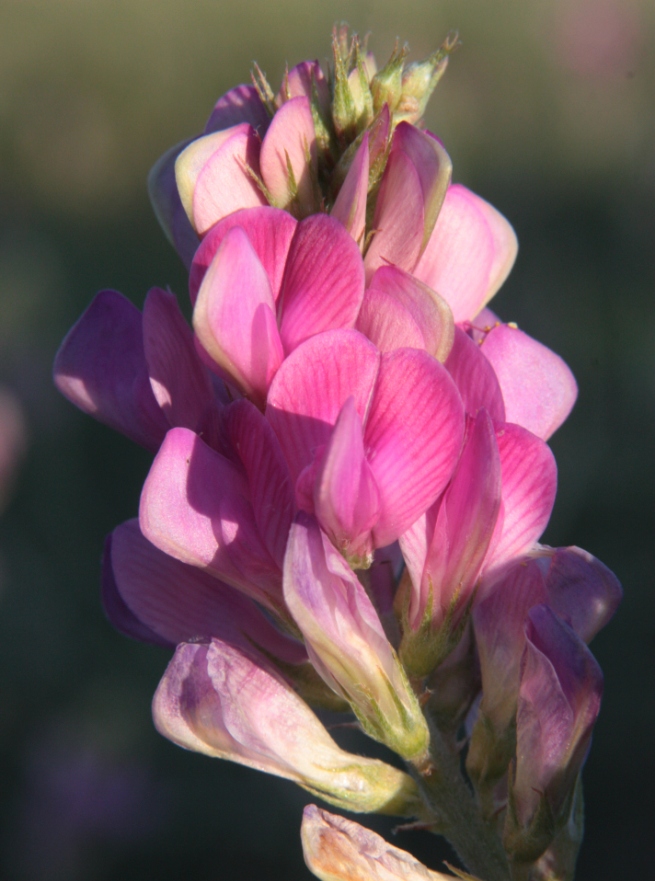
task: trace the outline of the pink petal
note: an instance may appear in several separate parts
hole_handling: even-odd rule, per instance
[[[507,421],[517,423],[546,441],[569,415],[577,396],[577,385],[569,368],[561,358],[545,346],[511,325],[502,324],[494,327],[486,336],[481,347],[484,354],[492,365],[500,383],[504,399]]]
[[[274,300],[278,300],[289,247],[298,222],[287,212],[267,206],[260,206],[235,211],[214,225],[206,234],[195,253],[191,267],[189,281],[189,291],[192,304],[196,301],[198,291],[207,270],[227,233],[237,225],[243,229],[263,266],[270,282]]]
[[[369,174],[369,134],[365,132],[336,200],[330,212],[331,216],[339,220],[358,244],[363,243],[366,220],[366,208]]]
[[[424,226],[423,192],[418,171],[408,156],[401,150],[391,151],[379,191],[373,223],[374,235],[365,256],[366,275],[369,280],[377,268],[390,262],[409,271],[413,269],[421,250]]]
[[[448,483],[460,454],[464,427],[462,402],[454,384],[443,366],[422,350],[400,349],[382,356],[378,380],[365,429],[365,440],[369,462],[381,494],[382,511],[374,532],[375,544],[380,547],[389,544],[397,538],[432,504]]]
[[[293,490],[288,469],[276,436],[268,422],[257,408],[243,398],[229,406],[225,413],[225,428],[227,435],[245,470],[250,487],[250,494],[255,519],[260,534],[272,558],[282,567],[289,531],[295,508]]]
[[[407,348],[426,349],[425,340],[423,332],[401,301],[391,294],[371,286],[366,290],[360,312],[357,320],[356,329],[370,339],[382,353],[389,352],[399,348]]]
[[[474,417],[481,408],[485,408],[495,423],[506,422],[505,407],[499,382],[494,371],[476,343],[460,328],[456,326],[455,330],[453,346],[445,365],[456,384],[462,398],[466,412]]]
[[[340,330],[327,332],[309,339],[285,359],[270,387],[267,401],[266,416],[279,438],[294,484],[303,469],[313,461],[316,448],[326,444],[343,405],[348,397],[353,395],[357,414],[364,421],[377,375],[380,356],[375,347],[356,331]]]
[[[502,474],[502,511],[485,565],[487,570],[530,549],[542,534],[548,522],[555,499],[557,480],[557,470],[554,457],[548,446],[540,439],[518,425],[507,424],[497,428],[496,434],[500,455]]]
[[[420,329],[424,342],[421,347],[443,363],[448,356],[453,345],[454,333],[454,325],[452,313],[447,303],[435,292],[407,273],[394,266],[382,266],[376,272],[370,282],[370,288],[384,291],[394,297],[404,308],[416,326]]]
[[[311,211],[314,205],[314,186],[317,164],[314,125],[309,99],[303,96],[285,102],[275,115],[261,145],[260,164],[262,178],[276,206],[286,209],[294,198],[305,212]],[[289,166],[297,186],[297,193],[295,197],[291,189],[289,177]]]
[[[439,292],[451,306],[456,323],[472,319],[495,293],[513,265],[517,249],[516,238],[511,227],[504,218],[482,199],[461,185],[452,185],[448,191],[429,242],[414,271],[418,278]]]
[[[317,519],[336,547],[349,559],[356,557],[365,559],[373,552],[369,534],[379,515],[380,509],[380,497],[376,483],[365,457],[362,426],[352,395],[346,401],[338,418],[324,454],[314,489],[314,509]]]
[[[186,427],[203,436],[209,446],[216,446],[218,439],[218,408],[207,370],[200,360],[194,347],[193,336],[180,311],[175,296],[159,288],[152,288],[146,299],[143,314],[143,337],[145,354],[152,390],[171,427]]]
[[[279,579],[278,570],[262,543],[257,530],[245,478],[226,458],[212,450],[188,429],[179,428],[169,431],[143,487],[140,506],[140,525],[143,535],[161,550],[182,562],[205,569],[270,608],[278,609]]]
[[[206,274],[199,291],[193,315],[194,328],[199,341],[214,361],[233,378],[243,391],[262,405],[269,385],[283,359],[283,352],[275,318],[275,306],[268,278],[245,232],[239,227],[235,227],[227,233]]]
[[[143,537],[136,520],[131,520],[116,528],[109,539],[105,562],[105,583],[113,581],[113,590],[138,622],[150,629],[152,633],[167,645],[174,645],[194,639],[216,637],[247,649],[255,643],[278,658],[292,664],[300,664],[307,657],[301,646],[277,630],[252,601],[236,590],[196,567],[187,565],[163,553]]]
[[[179,254],[187,268],[191,265],[194,253],[198,246],[198,237],[191,224],[180,198],[178,191],[175,173],[175,164],[179,155],[193,140],[189,139],[171,148],[155,163],[148,176],[148,192],[156,216],[167,237]]]
[[[422,189],[424,226],[421,247],[422,252],[430,237],[446,195],[450,182],[452,171],[452,163],[441,142],[430,133],[406,122],[401,122],[395,129],[392,144],[392,150],[401,150],[409,157],[418,173]]]
[[[282,88],[277,96],[281,103],[297,97],[305,96],[311,103],[316,96],[320,110],[329,113],[330,96],[328,83],[318,61],[303,61],[287,72],[284,78]]]
[[[359,250],[352,238],[338,221],[323,214],[309,217],[299,223],[290,246],[278,309],[280,314],[280,335],[287,354],[311,336],[324,331],[353,328],[364,295],[364,267]]]
[[[253,85],[243,84],[231,89],[217,101],[205,127],[205,134],[227,129],[242,123],[249,123],[260,136],[264,135],[270,122],[270,116]]]
[[[66,336],[57,354],[54,365],[54,381],[60,392],[83,411],[149,449],[156,452],[168,427],[167,420],[157,403],[150,386],[144,351],[141,313],[120,293],[109,289],[98,293],[91,304]]]

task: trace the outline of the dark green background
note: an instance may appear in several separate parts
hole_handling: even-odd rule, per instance
[[[204,879],[305,878],[298,835],[303,794],[289,783],[184,752],[158,737],[151,725],[148,702],[167,661],[166,652],[122,639],[104,620],[98,598],[99,560],[103,537],[118,521],[134,515],[149,457],[60,400],[50,385],[50,366],[59,341],[99,287],[116,286],[140,305],[150,285],[169,285],[184,298],[185,276],[150,212],[144,182],[149,167],[168,146],[201,129],[217,96],[246,79],[255,58],[277,84],[285,63],[328,55],[330,25],[343,17],[361,32],[373,30],[372,47],[383,61],[397,35],[411,43],[414,59],[429,53],[453,27],[464,41],[430,107],[428,123],[447,142],[456,178],[491,201],[514,223],[521,247],[515,270],[492,306],[562,354],[579,378],[580,396],[574,413],[552,441],[560,469],[560,493],[546,541],[584,546],[615,570],[625,586],[625,605],[593,647],[606,673],[606,697],[585,775],[588,825],[578,881],[652,877],[654,750],[653,634],[655,391],[655,5],[645,0],[477,0],[378,2],[216,2],[187,0],[0,0],[0,380],[18,395],[26,411],[31,444],[11,504],[0,522],[0,878],[30,881],[104,881],[115,878]],[[425,833],[401,833],[395,840],[435,868],[445,852]],[[388,835],[391,822],[376,823]]]

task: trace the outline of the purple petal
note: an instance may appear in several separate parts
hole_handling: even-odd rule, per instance
[[[198,237],[192,226],[179,196],[175,173],[175,164],[179,155],[194,139],[189,139],[169,149],[156,163],[151,170],[148,177],[148,192],[156,216],[167,237],[179,254],[187,268],[191,265],[194,253],[198,246]]]
[[[364,293],[364,267],[359,250],[352,238],[338,221],[320,213],[299,223],[290,246],[279,304],[280,334],[287,354],[302,342],[317,333],[334,329],[348,329],[354,326]]]
[[[242,123],[249,123],[262,138],[270,122],[270,116],[253,85],[242,84],[231,89],[220,98],[216,103],[205,128],[205,134],[227,129]]]
[[[505,404],[506,420],[522,426],[546,441],[564,421],[570,412],[577,396],[577,386],[571,371],[562,359],[549,349],[513,326],[501,324],[493,328],[486,336],[481,347],[483,353],[491,363],[500,383]]]
[[[91,304],[66,336],[57,354],[54,365],[54,381],[59,391],[80,409],[151,450],[157,450],[168,427],[168,423],[151,390],[144,352],[141,312],[120,293],[109,289],[98,293]]]
[[[464,428],[462,403],[453,382],[443,366],[423,351],[411,349],[400,349],[382,356],[378,380],[365,429],[365,440],[370,465],[381,495],[382,509],[374,534],[376,546],[383,546],[392,543],[432,504],[448,483],[460,453]]]
[[[455,327],[453,346],[445,365],[457,387],[463,400],[466,412],[474,417],[481,408],[486,409],[494,423],[505,423],[505,407],[499,382],[487,359],[483,356],[478,345],[460,328]]]
[[[317,166],[315,132],[310,102],[308,98],[301,96],[287,101],[275,114],[261,146],[260,165],[262,178],[277,207],[287,208],[294,198],[305,212],[309,213],[314,207],[314,180]],[[291,168],[298,192],[294,195],[289,178],[289,167]]]
[[[327,332],[309,339],[285,359],[270,387],[267,401],[266,416],[276,432],[291,473],[294,484],[303,468],[312,463],[316,449],[326,444],[343,405],[349,396],[353,395],[358,415],[363,421],[367,412],[377,376],[380,356],[376,348],[363,336],[355,331],[341,330]]]
[[[175,296],[159,288],[152,288],[146,299],[143,314],[143,335],[145,356],[154,396],[165,415],[171,427],[186,427],[201,435],[210,446],[216,446],[218,441],[218,408],[207,370],[198,357],[193,340],[193,336],[180,311]]]
[[[267,206],[237,210],[221,220],[210,229],[201,242],[195,254],[191,267],[189,281],[189,291],[192,304],[196,301],[198,291],[207,270],[226,235],[233,227],[238,226],[243,229],[266,272],[271,286],[274,300],[278,300],[289,247],[298,222],[287,212]]]
[[[226,235],[203,280],[194,309],[193,320],[194,328],[199,341],[210,356],[239,386],[242,390],[259,404],[263,404],[270,383],[283,359],[283,352],[275,318],[275,306],[268,278],[245,232],[239,227],[234,227]]]

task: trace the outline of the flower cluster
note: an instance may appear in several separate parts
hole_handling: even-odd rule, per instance
[[[155,725],[181,746],[286,777],[340,808],[413,817],[449,837],[472,872],[499,880],[521,865],[531,878],[570,877],[580,830],[579,776],[600,704],[601,673],[586,644],[613,614],[620,598],[620,585],[602,564],[578,548],[553,549],[538,544],[554,505],[557,466],[546,441],[565,420],[577,396],[574,376],[558,356],[486,307],[510,271],[518,248],[512,227],[489,203],[451,179],[451,162],[439,138],[423,128],[420,117],[456,43],[450,39],[425,62],[406,64],[406,50],[396,50],[382,70],[356,39],[337,29],[329,73],[307,61],[287,72],[277,94],[260,71],[217,101],[203,134],[170,150],[152,170],[149,186],[157,216],[188,268],[194,330],[188,328],[173,294],[154,287],[141,312],[117,291],[101,291],[63,342],[54,367],[57,386],[75,405],[153,451],[154,459],[141,496],[139,518],[119,526],[106,541],[103,600],[110,620],[127,635],[177,648],[153,701]],[[347,877],[319,864],[362,859],[361,877],[438,877],[393,848],[374,845],[360,826],[312,809],[304,831],[308,865],[321,877]],[[310,707],[353,713],[362,729],[403,757],[411,773],[340,749]],[[466,780],[460,774],[460,750],[467,743]]]

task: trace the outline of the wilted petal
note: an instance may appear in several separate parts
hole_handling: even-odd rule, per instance
[[[402,347],[402,343],[390,347],[391,339],[402,336],[402,327],[406,322],[412,328],[419,327],[423,344],[415,347],[423,348],[441,362],[445,362],[453,346],[455,328],[452,313],[447,303],[435,292],[410,275],[394,266],[382,266],[375,272],[365,296],[368,316],[363,308],[358,319],[358,330],[364,321],[375,328],[376,335],[382,336],[386,343],[386,349],[379,346],[382,351]],[[366,302],[373,292],[383,292],[393,298],[404,310],[406,318],[394,308],[390,309],[385,298],[375,304],[390,313],[376,320],[373,314],[374,305]],[[377,343],[373,336],[369,336],[373,341]]]
[[[375,546],[384,546],[394,541],[433,503],[449,481],[460,453],[464,428],[464,419],[461,399],[444,366],[423,351],[411,349],[399,349],[382,356],[378,380],[365,427],[365,443],[371,468],[380,492],[382,508],[379,520],[374,529]]]
[[[314,207],[314,179],[316,175],[317,160],[313,118],[309,99],[303,95],[288,101],[276,112],[261,146],[260,161],[261,175],[276,207],[285,208],[295,201],[306,214]],[[293,182],[289,179],[292,172]]]
[[[249,123],[262,138],[270,122],[270,116],[253,85],[247,84],[242,84],[231,89],[217,101],[206,125],[205,130],[206,134],[230,128],[241,123]]]
[[[152,390],[171,427],[186,427],[201,435],[210,446],[216,446],[218,434],[218,408],[207,370],[198,357],[193,341],[193,336],[180,311],[175,296],[159,288],[153,288],[148,294],[144,305],[143,320],[143,337],[145,356]]]
[[[314,519],[299,513],[291,530],[284,567],[284,594],[287,605],[304,638],[313,665],[328,684],[349,702],[366,732],[408,759],[421,759],[427,748],[429,736],[424,718],[402,668],[365,590],[342,556],[323,535]]]
[[[284,357],[275,317],[275,306],[268,278],[245,232],[239,227],[234,227],[226,235],[201,285],[193,314],[194,328],[199,341],[210,356],[240,387],[259,404],[263,404],[270,383]]]
[[[207,446],[192,432],[179,428],[169,432],[152,466],[143,488],[140,506],[140,525],[143,535],[159,549],[181,561],[205,569],[276,611],[280,608],[280,590],[279,571],[263,544],[257,529],[245,478],[230,461]]]
[[[456,322],[471,320],[499,288],[510,270],[517,252],[516,238],[510,225],[491,205],[461,185],[453,185],[448,190],[429,242],[414,271],[416,276],[441,294],[451,306]]]
[[[80,409],[151,450],[157,450],[169,425],[152,392],[148,375],[144,350],[141,312],[119,293],[110,289],[98,293],[91,304],[66,336],[57,354],[54,365],[54,381],[59,391]]]
[[[546,441],[569,415],[577,396],[577,386],[571,371],[562,359],[548,348],[513,326],[502,324],[492,328],[482,343],[482,351],[492,365],[500,383],[505,404],[506,420],[522,426]]]
[[[193,226],[199,235],[203,235],[212,225],[235,210],[265,204],[265,199],[255,181],[248,173],[248,167],[258,174],[259,168],[258,161],[259,141],[252,127],[245,123],[225,130],[206,135],[193,141],[179,156],[174,167],[178,189],[182,203]]]
[[[362,335],[354,331],[344,330],[327,332],[309,339],[285,359],[270,388],[267,400],[266,416],[278,436],[294,482],[305,467],[313,462],[315,451],[326,444],[343,405],[349,396],[353,395],[358,416],[363,421],[367,413],[378,371],[380,355],[376,348]]]
[[[359,250],[352,238],[338,221],[326,215],[318,214],[299,222],[290,246],[278,307],[280,318],[280,335],[287,354],[312,335],[333,329],[349,329],[354,326],[364,293],[364,267]]]
[[[311,872],[323,881],[447,881],[452,881],[453,876],[431,871],[408,853],[387,843],[382,837],[352,821],[329,813],[313,805],[309,805],[304,808],[301,836],[305,861]]]
[[[363,236],[365,231],[367,194],[369,178],[369,144],[368,133],[365,133],[330,213],[332,217],[340,221],[353,238],[358,244],[363,243]]]
[[[466,412],[474,417],[481,408],[486,409],[495,424],[505,422],[505,407],[499,382],[493,369],[486,358],[482,354],[478,345],[460,327],[455,327],[453,345],[445,365],[454,380],[462,398]]]
[[[138,623],[148,628],[155,639],[169,646],[199,638],[216,637],[246,649],[254,643],[275,657],[290,664],[301,664],[307,655],[301,645],[276,629],[252,601],[236,590],[196,567],[187,565],[160,551],[141,534],[137,520],[131,520],[117,527],[107,541],[103,566],[103,599],[108,616],[119,630],[137,638],[147,638],[125,625],[125,618],[117,614],[116,599],[120,600]]]
[[[337,746],[314,714],[262,657],[244,653],[224,642],[213,640],[209,645],[183,644],[177,650],[158,688],[153,701],[153,718],[160,733],[181,746],[212,756],[226,759],[292,780],[319,797],[342,808],[353,811],[412,814],[417,796],[415,785],[408,775],[379,761],[348,754]]]
[[[179,155],[192,141],[187,140],[169,149],[155,164],[148,175],[148,191],[155,214],[167,237],[179,254],[187,268],[191,265],[194,253],[198,246],[198,237],[191,224],[183,205],[178,191],[175,173],[175,164]]]
[[[189,291],[192,304],[196,301],[198,291],[207,270],[227,233],[236,226],[241,227],[246,234],[269,279],[274,300],[278,300],[289,247],[298,222],[287,212],[267,206],[252,207],[233,212],[213,226],[204,237],[194,256],[189,277]]]

